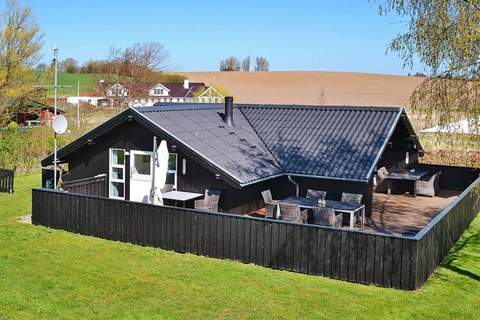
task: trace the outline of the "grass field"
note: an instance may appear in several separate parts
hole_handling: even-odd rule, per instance
[[[69,73],[59,72],[58,77],[58,86],[59,84],[58,95],[61,96],[77,96],[77,81],[80,80],[80,93],[89,92],[95,92],[96,90],[98,80],[102,78],[99,75],[91,74]],[[53,97],[54,93],[54,79],[47,79],[41,80],[41,85],[47,86],[48,91],[47,94],[49,97]]]
[[[422,289],[412,292],[407,292],[349,283],[319,277],[274,270],[232,261],[224,261],[104,240],[17,222],[17,217],[29,213],[31,209],[31,188],[38,185],[40,176],[27,176],[16,179],[16,193],[12,195],[0,194],[0,319],[108,319],[199,318],[236,319],[252,318],[379,319],[391,318],[400,319],[480,319],[480,217],[476,219],[444,263]]]

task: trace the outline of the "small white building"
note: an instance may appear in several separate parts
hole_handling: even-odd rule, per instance
[[[480,135],[480,119],[474,120],[476,119],[466,119],[448,124],[442,126],[438,126],[426,129],[421,130],[422,133],[448,133],[461,134],[476,135]]]
[[[95,106],[99,106],[99,100],[105,100],[105,97],[91,96],[69,96],[71,97],[67,97],[67,103],[74,104],[82,103],[86,103]]]

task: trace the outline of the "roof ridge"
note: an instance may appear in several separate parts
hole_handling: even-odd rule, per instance
[[[402,106],[385,106],[363,105],[312,105],[290,104],[236,104],[240,108],[247,108],[270,109],[296,109],[303,110],[307,109],[322,110],[331,110],[333,109],[345,110],[384,111],[400,111],[406,109]]]
[[[223,110],[223,104],[215,105],[217,104],[206,104],[192,103],[192,104],[168,102],[162,103],[157,102],[155,105],[150,106],[134,107],[130,107],[141,113],[164,112],[180,112],[185,111],[208,110],[213,110],[218,109]]]
[[[245,115],[241,108],[238,108],[239,111],[245,119],[252,129],[255,134],[263,144],[270,155],[274,160],[275,158],[276,163],[281,170],[285,173],[286,173],[286,171],[279,160],[270,149],[270,148],[258,132],[256,128],[251,122],[249,118]]]

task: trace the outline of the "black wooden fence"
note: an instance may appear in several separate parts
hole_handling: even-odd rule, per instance
[[[0,192],[14,193],[14,172],[13,170],[5,169],[0,169]]]
[[[68,192],[73,193],[88,195],[103,197],[108,197],[108,178],[106,174],[102,174],[94,177],[87,178],[75,180],[64,182],[63,189]]]
[[[32,220],[35,224],[108,239],[196,254],[223,259],[231,259],[273,268],[317,275],[354,282],[410,290],[420,288],[480,210],[480,197],[478,191],[480,184],[479,178],[415,237],[400,237],[349,230],[343,230],[312,225],[303,225],[279,221],[165,206],[161,206],[41,189],[33,189]]]
[[[476,216],[480,209],[480,177],[475,182],[470,185],[458,198],[443,210],[424,228],[414,237],[418,242],[418,254],[418,268],[416,276],[417,286],[421,286],[428,278],[434,270],[440,263]]]

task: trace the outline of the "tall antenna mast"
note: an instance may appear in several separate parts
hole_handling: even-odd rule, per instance
[[[78,96],[77,105],[77,128],[80,128],[80,81],[78,78],[77,83],[77,98]]]
[[[58,49],[55,44],[54,47],[53,51],[54,55],[54,119],[56,118],[57,114],[57,101],[58,79]],[[54,189],[57,189],[57,138],[57,134],[55,131],[54,136]]]
[[[58,82],[58,49],[55,44],[53,49],[54,55],[54,116],[58,115],[57,114],[57,106]]]

